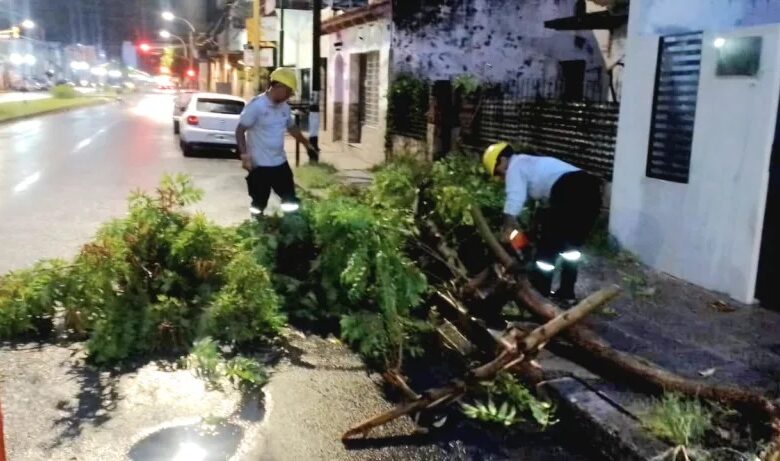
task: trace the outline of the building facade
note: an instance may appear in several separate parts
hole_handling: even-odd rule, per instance
[[[361,7],[334,14],[323,22],[322,50],[326,60],[326,139],[339,143],[343,149],[358,150],[373,162],[384,160],[387,125],[387,95],[393,80],[400,76],[411,76],[426,82],[451,81],[467,76],[483,83],[520,89],[524,85],[534,91],[543,85],[554,85],[557,97],[586,98],[590,96],[615,98],[611,71],[622,69],[622,45],[625,35],[625,14],[617,23],[608,9],[613,1],[587,2],[583,0],[529,0],[521,2],[513,0],[454,0],[413,2],[378,0]],[[603,13],[612,21],[608,25],[600,24],[591,17]],[[425,142],[409,141],[404,147],[418,152]]]
[[[780,202],[777,114],[780,89],[780,5],[776,2],[733,2],[726,0],[632,0],[609,229],[621,244],[654,268],[748,303],[758,299],[767,305],[778,307],[776,283],[780,269],[778,213]]]

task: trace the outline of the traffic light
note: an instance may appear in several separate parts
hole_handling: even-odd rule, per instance
[[[149,53],[151,50],[151,46],[147,43],[143,42],[138,45],[138,49],[143,53]]]

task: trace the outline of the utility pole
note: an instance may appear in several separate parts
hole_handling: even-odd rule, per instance
[[[254,54],[254,63],[253,67],[254,71],[253,82],[253,87],[250,93],[252,97],[260,91],[260,52],[262,28],[262,19],[264,11],[263,0],[253,0],[253,19],[255,23],[255,32],[253,36],[253,41],[252,45]]]
[[[319,149],[318,142],[318,136],[320,121],[319,107],[321,86],[320,81],[320,59],[321,52],[320,48],[321,22],[322,0],[313,0],[313,42],[312,83],[311,101],[309,116],[309,140],[311,144],[315,149]],[[309,156],[310,162],[314,163],[318,162],[319,158],[317,151],[309,151]]]
[[[284,54],[285,32],[285,10],[286,4],[285,0],[280,0],[280,13],[279,34],[278,55],[279,53],[278,67],[284,67]]]

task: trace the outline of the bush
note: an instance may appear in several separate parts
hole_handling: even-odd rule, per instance
[[[279,300],[273,289],[269,274],[254,256],[263,252],[262,247],[273,243],[268,239],[251,239],[246,227],[224,228],[211,223],[201,214],[188,214],[183,208],[198,200],[202,194],[186,176],[164,177],[155,194],[134,193],[129,200],[129,214],[124,218],[111,221],[101,227],[93,241],[85,245],[72,263],[68,265],[58,261],[44,262],[27,271],[12,273],[0,278],[0,339],[10,339],[41,330],[51,331],[51,319],[59,309],[63,312],[66,328],[71,332],[88,335],[87,347],[90,357],[99,363],[111,363],[153,353],[179,353],[189,350],[194,340],[204,332],[227,342],[242,343],[261,340],[278,332],[284,321],[279,312]]]
[[[403,251],[408,232],[391,214],[370,207],[353,198],[336,198],[318,203],[314,211],[312,225],[316,241],[321,252],[318,260],[322,286],[326,293],[327,302],[340,307],[342,315],[342,336],[366,357],[387,363],[392,363],[391,356],[409,340],[407,328],[413,309],[419,305],[427,288],[425,277]]]
[[[230,263],[225,270],[227,283],[216,296],[205,317],[205,333],[218,339],[243,344],[260,340],[278,333],[285,321],[279,310],[279,300],[272,287],[268,272],[248,254],[239,254]]]
[[[72,99],[78,96],[76,91],[73,87],[69,85],[61,84],[62,85],[57,85],[51,88],[50,93],[54,98],[61,99]]]
[[[679,446],[689,446],[701,443],[706,432],[712,428],[712,413],[698,400],[685,399],[677,394],[665,394],[661,399],[655,400],[640,418],[644,427],[658,437]]]
[[[0,339],[12,339],[21,338],[31,335],[42,337],[50,335],[52,331],[52,319],[55,313],[55,306],[57,301],[61,296],[66,278],[67,268],[64,262],[59,260],[52,260],[39,262],[32,269],[10,273],[0,278]]]

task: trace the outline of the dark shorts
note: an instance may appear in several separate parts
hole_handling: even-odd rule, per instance
[[[246,180],[249,194],[252,199],[252,206],[256,207],[262,210],[266,207],[272,190],[279,196],[284,203],[291,202],[297,202],[293,174],[289,164],[285,162],[284,164],[273,167],[256,167],[247,175]]]
[[[539,241],[537,259],[553,262],[557,256],[561,252],[578,248],[584,244],[594,225],[599,215],[602,203],[601,180],[583,171],[578,171],[563,175],[557,180],[552,189],[548,209],[542,211],[541,222],[541,235]]]

